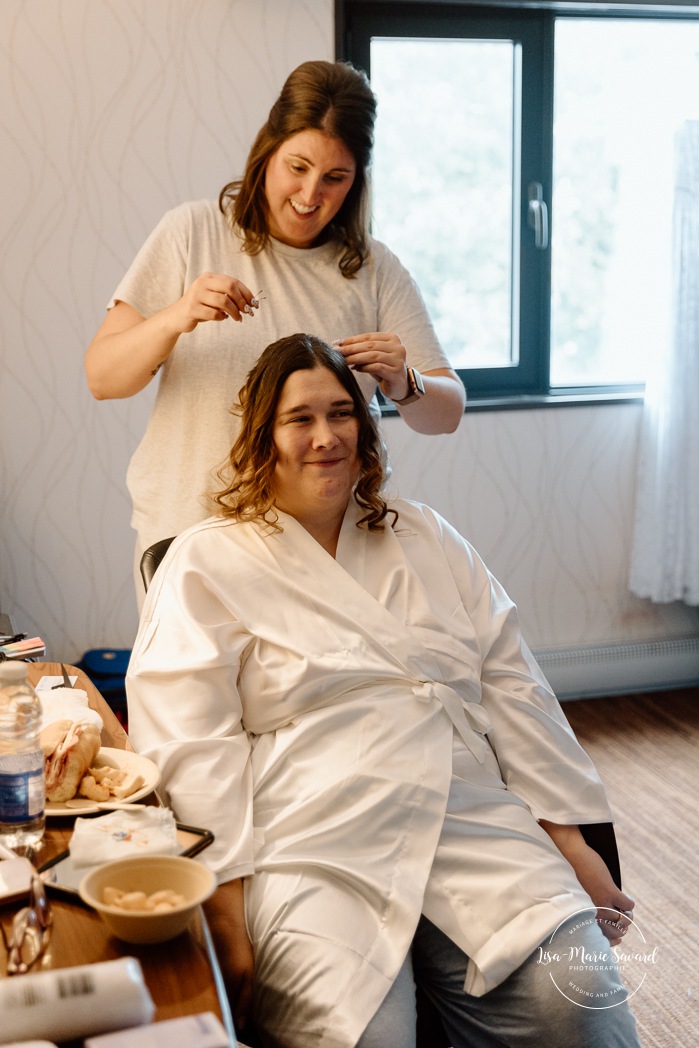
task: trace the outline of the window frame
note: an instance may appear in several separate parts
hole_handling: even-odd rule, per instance
[[[623,399],[639,400],[643,395],[643,383],[603,384],[570,387],[550,386],[551,238],[555,217],[552,211],[554,87],[554,37],[556,20],[563,18],[590,18],[699,19],[699,4],[669,5],[634,3],[604,5],[602,11],[596,3],[533,3],[523,0],[495,4],[494,0],[451,0],[336,0],[336,47],[338,60],[349,60],[370,74],[370,43],[372,35],[405,37],[482,38],[486,35],[518,41],[522,46],[522,95],[520,131],[521,173],[519,192],[519,233],[518,288],[512,288],[519,301],[519,362],[499,367],[458,369],[471,401],[494,403],[502,399],[535,405],[561,403],[618,402]],[[549,247],[545,250],[537,249],[527,221],[527,185],[539,181],[549,213]]]

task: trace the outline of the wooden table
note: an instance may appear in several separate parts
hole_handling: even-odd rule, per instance
[[[122,943],[111,935],[97,914],[77,900],[73,902],[62,896],[52,894],[51,902],[54,921],[49,947],[39,967],[46,969],[70,967],[127,956],[137,957],[142,965],[146,983],[156,1006],[155,1021],[208,1011],[213,1012],[223,1023],[232,1045],[236,1043],[230,1011],[209,931],[202,911],[187,932],[168,943],[144,946]],[[76,686],[87,692],[89,705],[103,718],[102,742],[105,747],[134,750],[120,723],[99,692],[84,674],[74,667],[67,665],[68,674],[79,677]],[[75,817],[49,817],[47,821],[45,838],[32,861],[39,867],[68,847]],[[29,679],[35,685],[43,675],[61,675],[60,663],[29,663]],[[8,929],[12,914],[21,904],[0,906],[0,918]]]

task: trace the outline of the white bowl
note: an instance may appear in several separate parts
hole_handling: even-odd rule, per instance
[[[193,859],[179,856],[165,856],[153,855],[120,859],[95,867],[82,878],[78,892],[83,901],[95,909],[113,934],[124,941],[137,944],[163,942],[173,938],[183,932],[189,924],[197,907],[212,895],[217,885],[215,876],[209,869]],[[142,891],[149,895],[159,890],[170,889],[185,897],[185,903],[166,912],[130,911],[103,903],[103,891],[108,885],[127,892]]]

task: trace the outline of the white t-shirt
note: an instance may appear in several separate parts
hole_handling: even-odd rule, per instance
[[[140,549],[179,532],[210,515],[202,496],[216,486],[211,474],[226,459],[237,430],[237,418],[229,413],[250,370],[268,343],[301,331],[329,341],[366,332],[397,331],[407,349],[409,363],[423,372],[448,366],[416,284],[395,256],[381,243],[371,239],[369,257],[354,279],[343,278],[338,266],[338,248],[333,242],[311,249],[297,249],[273,240],[256,256],[242,251],[243,242],[212,200],[189,202],[167,212],[141,249],[107,306],[124,300],[146,318],[175,302],[192,282],[204,272],[223,273],[242,280],[261,301],[259,310],[239,323],[230,320],[199,324],[190,334],[182,334],[160,373],[159,387],[147,430],[131,461],[126,479],[133,503],[132,525],[138,533]],[[375,393],[375,382],[368,376],[356,375],[368,399]]]

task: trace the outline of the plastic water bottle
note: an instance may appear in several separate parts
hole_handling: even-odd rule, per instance
[[[44,759],[39,736],[42,716],[40,700],[27,678],[27,665],[21,662],[6,661],[0,663],[0,841],[8,847],[15,849],[39,843],[43,836],[45,824],[45,788]]]

